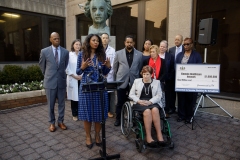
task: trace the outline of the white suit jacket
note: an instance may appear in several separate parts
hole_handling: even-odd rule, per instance
[[[160,81],[158,80],[153,79],[152,84],[151,82],[152,97],[149,101],[153,102],[151,103],[153,104],[157,103],[161,107],[163,106],[161,100],[162,95],[162,91],[160,85]],[[144,84],[142,80],[142,78],[137,78],[139,79],[135,79],[129,94],[129,97],[133,99],[134,103],[135,105],[139,99],[140,100],[141,93],[143,88]]]
[[[69,62],[66,70],[67,78],[67,99],[69,100],[78,101],[78,80],[77,80],[71,76],[69,75],[77,75],[76,73],[77,63],[77,59],[78,57],[75,52],[69,52]]]
[[[108,58],[110,58],[111,67],[112,67],[110,71],[107,76],[107,81],[109,82],[114,81],[114,76],[113,78],[114,71],[113,70],[113,66],[115,55],[115,49],[108,45],[107,50],[105,51],[107,59]]]

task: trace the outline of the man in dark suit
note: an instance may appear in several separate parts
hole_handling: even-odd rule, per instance
[[[124,83],[120,85],[117,91],[117,96],[118,100],[116,108],[116,120],[114,124],[115,126],[119,126],[120,125],[121,113],[122,106],[125,102],[127,99],[129,90],[133,83],[136,78],[139,78],[139,74],[141,69],[142,69],[142,53],[134,48],[134,41],[133,36],[129,35],[127,36],[126,36],[124,44],[125,44],[125,48],[116,52],[114,62],[113,64],[114,78],[117,81],[124,81]]]
[[[165,100],[166,104],[164,109],[166,113],[166,116],[167,118],[171,116],[168,115],[169,110],[170,111],[172,112],[172,107],[170,106],[171,104],[172,99],[172,95],[170,94],[173,94],[172,89],[172,83],[174,76],[174,56],[171,54],[167,52],[168,44],[169,43],[165,40],[163,40],[160,42],[159,49],[160,47],[160,52],[159,56],[164,59],[165,59],[166,69],[166,73],[164,79],[165,85],[164,89],[165,93]]]
[[[55,125],[55,117],[54,108],[56,100],[57,97],[58,101],[58,114],[59,112],[58,121],[58,125],[61,129],[65,130],[68,128],[63,124],[64,118],[65,105],[66,83],[66,75],[65,71],[67,67],[69,59],[69,52],[64,48],[60,46],[60,38],[58,33],[54,32],[50,35],[50,41],[52,45],[48,47],[41,50],[39,63],[40,67],[41,70],[44,76],[44,80],[43,85],[45,89],[47,99],[47,103],[49,111],[49,121],[50,125],[49,130],[50,132],[54,132],[56,130]]]
[[[174,60],[174,69],[175,69],[176,59],[177,55],[181,52],[185,53],[184,52],[184,48],[182,44],[183,40],[183,36],[181,35],[176,35],[175,38],[175,46],[169,49],[169,53],[173,56]],[[168,114],[172,114],[175,113],[176,109],[175,104],[176,99],[175,84],[175,70],[174,71],[171,79],[172,80],[168,82],[170,87],[169,89],[170,89],[171,94],[169,108]]]

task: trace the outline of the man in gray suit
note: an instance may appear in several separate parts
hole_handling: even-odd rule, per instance
[[[142,68],[142,53],[134,48],[134,41],[133,36],[129,35],[125,37],[125,48],[116,52],[113,67],[115,81],[124,81],[124,83],[120,85],[117,91],[117,96],[118,100],[116,110],[116,120],[114,124],[115,126],[119,126],[120,124],[121,112],[122,106],[127,99],[130,88],[136,78],[139,78],[139,74]]]
[[[58,114],[59,112],[58,121],[58,125],[61,129],[65,130],[68,128],[63,124],[64,118],[65,105],[66,83],[66,75],[65,70],[67,67],[69,59],[69,52],[64,48],[60,46],[60,38],[58,33],[54,32],[50,35],[50,41],[52,45],[48,47],[41,50],[39,63],[40,67],[41,70],[44,76],[44,80],[43,85],[45,89],[47,99],[47,103],[49,111],[49,119],[50,125],[49,130],[50,132],[54,132],[56,130],[55,125],[55,119],[54,108],[56,100],[57,97],[58,101]]]
[[[176,112],[175,102],[176,100],[175,83],[175,70],[174,73],[172,77],[172,80],[168,82],[170,87],[169,88],[171,93],[169,94],[171,95],[169,99],[167,100],[170,102],[169,106],[168,110],[169,108],[168,114],[172,114]],[[169,51],[169,52],[174,58],[174,69],[176,64],[176,62],[175,61],[177,56],[180,52],[184,52],[184,48],[182,44],[183,40],[183,36],[181,35],[176,35],[175,38],[175,46],[170,48]]]

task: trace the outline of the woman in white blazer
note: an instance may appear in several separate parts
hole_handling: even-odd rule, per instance
[[[133,99],[134,103],[132,107],[133,107],[133,110],[142,111],[143,113],[144,124],[146,132],[146,141],[149,146],[152,147],[162,146],[165,145],[161,130],[160,117],[159,110],[162,105],[161,100],[162,95],[162,91],[160,85],[160,81],[151,78],[153,71],[152,67],[148,66],[144,66],[141,72],[142,78],[135,79],[129,94],[129,97]],[[154,124],[157,134],[157,141],[153,140],[151,133],[152,123]]]
[[[79,84],[82,77],[81,75],[77,75],[76,72],[78,55],[80,51],[81,47],[81,41],[78,39],[77,39],[73,41],[71,45],[71,52],[69,52],[69,62],[66,70],[67,78],[67,99],[70,100],[71,100],[71,107],[73,119],[75,121],[79,120],[78,119],[78,94]]]

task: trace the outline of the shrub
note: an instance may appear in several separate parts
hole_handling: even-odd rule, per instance
[[[25,74],[27,78],[27,81],[31,82],[32,81],[40,81],[44,79],[42,78],[44,78],[39,66],[37,65],[31,65],[33,66],[29,66],[24,70],[26,70]]]
[[[20,83],[24,81],[25,79],[23,68],[21,66],[11,65],[5,65],[2,71],[3,77],[1,85],[2,84],[7,84]]]
[[[39,82],[43,80],[43,78],[44,78],[39,66],[37,65],[35,65],[29,66],[25,69],[20,66],[14,65],[5,65],[2,71],[0,71],[0,84],[9,84],[22,83],[26,82],[39,81]]]
[[[2,82],[6,81],[5,80],[5,78],[3,73],[0,69],[0,84],[6,84]]]

